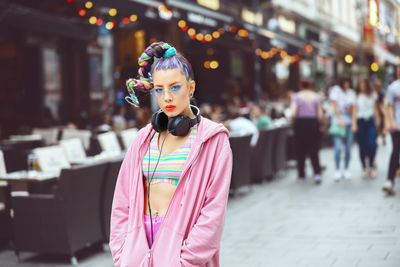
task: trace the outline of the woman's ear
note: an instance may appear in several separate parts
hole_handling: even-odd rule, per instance
[[[195,91],[195,88],[196,84],[194,80],[190,80],[189,83],[189,93],[192,95],[194,95]]]

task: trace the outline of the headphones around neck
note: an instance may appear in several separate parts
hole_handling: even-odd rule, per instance
[[[167,115],[160,109],[155,113],[153,115],[151,121],[153,128],[156,132],[161,132],[167,129],[172,135],[179,136],[184,136],[188,134],[191,128],[195,125],[200,122],[201,118],[199,108],[193,105],[189,105],[196,117],[192,119],[185,115],[179,115],[175,117],[168,119]]]

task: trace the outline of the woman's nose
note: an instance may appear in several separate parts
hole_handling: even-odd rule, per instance
[[[168,101],[172,100],[172,95],[168,89],[167,89],[163,91],[163,97],[164,101]]]

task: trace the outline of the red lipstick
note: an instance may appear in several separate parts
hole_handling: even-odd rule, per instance
[[[164,108],[168,111],[172,111],[177,107],[173,105],[172,105],[168,105]]]

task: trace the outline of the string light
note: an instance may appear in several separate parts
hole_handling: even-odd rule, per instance
[[[238,31],[238,35],[241,37],[248,37],[249,34],[247,30],[243,29],[241,29]]]
[[[138,17],[137,16],[136,14],[132,14],[129,18],[131,22],[136,22]]]
[[[211,42],[213,39],[211,34],[206,34],[204,37],[205,41],[207,42]]]
[[[186,22],[184,20],[180,20],[178,23],[178,25],[180,28],[184,28],[186,26]]]
[[[88,10],[89,9],[93,7],[93,3],[91,1],[87,1],[85,4],[85,6]]]
[[[78,12],[79,16],[83,16],[82,17],[86,15],[86,10],[82,9],[81,8]]]
[[[190,30],[189,28],[187,32],[189,36],[193,36],[196,35],[196,30],[194,28],[190,28]]]
[[[117,12],[118,11],[114,8],[111,8],[109,11],[109,15],[112,16],[116,16]]]
[[[130,23],[130,19],[128,17],[124,17],[122,20],[123,25],[124,24],[126,24]]]
[[[213,69],[217,69],[219,66],[219,62],[215,60],[214,60],[210,62],[210,68]]]
[[[296,54],[292,56],[287,53],[287,51],[279,47],[274,47],[267,51],[263,51],[262,49],[258,48],[255,50],[255,54],[265,60],[268,59],[272,58],[279,52],[280,57],[286,61],[290,63],[293,63],[299,60],[301,56],[300,53],[296,53]]]
[[[314,50],[313,49],[312,45],[308,44],[306,45],[305,45],[304,50],[306,53],[310,53]]]
[[[379,69],[379,67],[377,63],[375,62],[373,62],[370,67],[373,72],[377,72]]]
[[[220,33],[218,31],[214,31],[212,34],[213,38],[216,39],[220,38]]]
[[[349,64],[351,64],[353,61],[353,56],[349,54],[346,54],[344,58],[345,62]]]
[[[103,23],[103,19],[99,18],[98,17],[96,24],[98,26],[102,25]]]
[[[202,41],[204,37],[205,36],[201,33],[199,33],[196,35],[196,39],[199,41]]]
[[[91,16],[89,19],[89,23],[92,24],[96,24],[97,20],[98,19],[94,16]]]
[[[187,31],[187,33],[191,39],[196,40],[200,42],[211,42],[215,39],[218,39],[224,32],[224,31],[221,27],[218,31],[214,31],[209,33],[198,33],[195,28],[191,27],[190,29],[189,26],[185,20],[179,20],[177,24],[180,29],[185,32]]]
[[[107,28],[105,29],[112,30],[114,26],[114,23],[110,21],[108,22],[107,22],[105,26]]]

